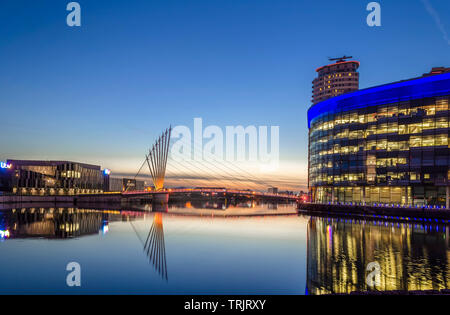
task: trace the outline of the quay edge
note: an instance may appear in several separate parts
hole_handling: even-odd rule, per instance
[[[390,207],[361,206],[357,205],[333,205],[323,204],[297,203],[298,212],[315,215],[330,215],[362,217],[374,217],[382,219],[388,219],[405,221],[409,221],[415,219],[425,219],[432,223],[450,223],[450,209],[444,209],[416,208]]]

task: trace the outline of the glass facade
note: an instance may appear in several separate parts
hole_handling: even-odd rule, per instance
[[[103,192],[103,174],[100,166],[86,164],[67,161],[29,161],[7,160],[13,166],[11,171],[12,181],[12,191],[14,194],[29,195],[65,195],[86,194],[99,193]]]
[[[450,75],[444,74],[426,78],[422,78],[369,89],[343,95],[315,105],[309,111],[309,166],[308,181],[312,201],[318,203],[340,203],[406,205],[448,206],[450,178],[449,106],[450,86]],[[323,110],[318,111],[316,105]]]

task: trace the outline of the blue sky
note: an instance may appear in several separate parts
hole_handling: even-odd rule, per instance
[[[292,181],[305,184],[306,178],[307,144],[306,112],[310,104],[311,84],[317,67],[327,63],[327,57],[351,55],[361,62],[360,73],[362,88],[417,76],[429,71],[433,66],[449,66],[450,1],[412,0],[380,1],[382,9],[382,28],[369,28],[366,23],[368,0],[335,1],[267,0],[195,0],[121,1],[81,0],[82,26],[71,28],[66,25],[66,6],[69,1],[59,0],[24,1],[20,0],[2,0],[0,4],[0,158],[69,159],[100,164],[117,172],[130,172],[139,167],[146,149],[160,132],[170,124],[192,126],[194,117],[202,117],[204,125],[280,125],[280,150],[284,175],[289,168]]]

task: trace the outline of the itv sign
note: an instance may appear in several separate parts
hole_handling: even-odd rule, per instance
[[[11,169],[12,165],[13,164],[9,164],[5,162],[0,162],[0,168],[3,169]]]

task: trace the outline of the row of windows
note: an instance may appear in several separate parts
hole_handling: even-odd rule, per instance
[[[336,155],[318,158],[310,159],[310,172],[328,172],[327,168],[332,169],[340,168],[343,172],[349,168],[357,167],[366,169],[375,166],[380,168],[391,167],[398,167],[403,169],[406,165],[407,167],[434,166],[450,166],[450,154],[444,150],[420,150],[418,151],[394,152],[387,154],[383,154],[379,152],[375,154],[359,155]]]
[[[328,132],[318,133],[311,137],[311,141],[315,142],[326,143],[331,140],[340,139],[365,139],[374,135],[394,134],[404,135],[421,133],[428,130],[441,129],[449,129],[449,117],[439,117],[437,118],[431,118],[425,119],[421,122],[417,123],[403,124],[398,124],[398,122],[386,123],[375,125],[371,125],[364,129],[354,130],[348,128],[336,130]]]
[[[374,158],[367,158],[366,163],[367,166],[390,167],[395,167],[404,166],[408,164],[408,159],[405,157],[391,157],[389,158],[378,158],[380,159]],[[342,165],[337,165],[338,161],[329,160],[325,163],[320,163],[316,166],[321,169],[324,168],[333,168],[333,162],[336,162],[335,167],[339,167]]]
[[[337,75],[340,73],[351,71],[356,72],[359,66],[359,65],[355,63],[353,64],[334,65],[330,65],[322,68],[319,72],[319,77],[331,78],[333,75]]]
[[[365,113],[357,112],[359,111],[332,114],[321,118],[312,124],[311,132],[323,130],[330,130],[339,125],[358,123],[363,124],[377,121],[385,118],[394,117],[398,118],[417,115],[421,115],[430,116],[434,115],[438,112],[450,110],[448,104],[449,102],[448,97],[434,99],[423,101],[430,104],[420,104],[420,102],[414,105],[409,102],[404,102],[400,104],[394,104],[368,108],[364,109]]]
[[[326,81],[315,84],[314,83],[313,89],[318,89],[322,90],[322,88],[324,88],[328,86],[328,88],[338,86],[342,86],[353,85],[358,84],[358,79],[356,78],[347,78],[345,79],[339,79],[331,81]]]
[[[65,172],[61,172],[61,177],[64,178],[81,178],[81,172],[69,171]]]
[[[319,89],[313,93],[317,96],[318,95],[320,95],[327,94],[334,91],[335,92],[339,91],[338,90],[337,87],[340,88],[349,88],[353,87],[356,88],[358,87],[357,83],[348,83],[344,84],[337,84],[329,85]]]
[[[352,154],[360,152],[378,150],[376,151],[386,150],[387,152],[398,151],[407,151],[413,148],[440,147],[450,147],[449,137],[447,133],[446,134],[423,136],[410,136],[409,140],[401,141],[388,141],[387,139],[383,139],[367,141],[358,145],[342,145],[338,144],[330,145],[316,145],[311,147],[310,154],[310,160],[320,156],[324,156],[336,154]]]
[[[385,174],[373,174],[357,173],[353,173],[338,175],[331,175],[321,174],[310,178],[311,184],[315,185],[322,184],[330,184],[328,185],[343,183],[350,183],[352,182],[356,184],[365,181],[369,184],[386,184],[391,181],[429,182],[450,180],[450,178],[446,178],[441,174],[426,173],[416,172],[388,172]]]

